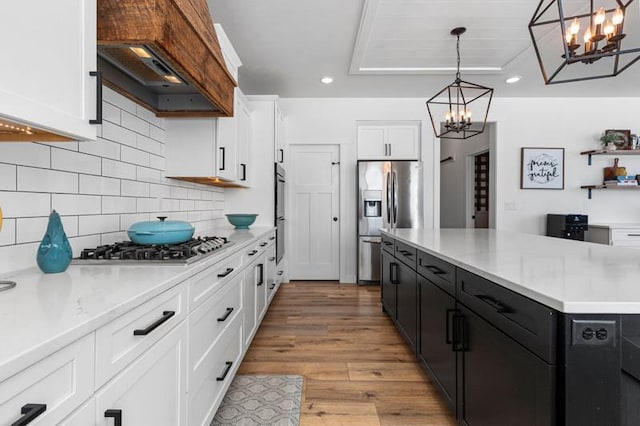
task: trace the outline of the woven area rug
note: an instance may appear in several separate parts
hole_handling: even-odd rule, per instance
[[[261,376],[237,375],[232,382],[210,426],[224,426],[228,425],[241,426],[259,425],[278,426],[299,426],[300,411],[303,377],[295,375],[265,375]]]

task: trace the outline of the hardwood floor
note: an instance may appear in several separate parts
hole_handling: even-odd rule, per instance
[[[305,282],[285,283],[277,293],[239,369],[239,374],[296,374],[304,376],[300,425],[455,425],[455,420],[389,318],[381,310],[379,286],[342,285],[335,282]]]

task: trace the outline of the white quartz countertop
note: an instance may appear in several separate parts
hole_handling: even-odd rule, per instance
[[[410,229],[382,230],[387,235],[431,254],[559,311],[567,313],[640,313],[640,251],[591,243],[534,235],[492,230],[456,229],[426,230]]]
[[[614,228],[623,229],[640,229],[640,223],[620,223],[613,222],[609,223],[589,223],[588,225],[589,227],[598,228],[607,228],[607,229],[611,228],[616,229]]]
[[[56,274],[44,274],[37,267],[1,275],[0,280],[13,280],[18,284],[12,289],[0,292],[0,382],[38,360],[102,326],[113,319],[212,265],[248,246],[274,229],[273,227],[253,227],[249,230],[215,229],[215,235],[228,237],[234,244],[221,252],[189,265],[164,264],[94,265],[71,264],[65,272]]]

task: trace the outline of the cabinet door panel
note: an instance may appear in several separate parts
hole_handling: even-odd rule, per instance
[[[419,151],[419,127],[414,125],[412,126],[390,126],[387,128],[388,156],[393,159],[418,160],[420,156]]]
[[[185,426],[186,422],[186,324],[184,321],[163,338],[99,391],[96,396],[97,408],[96,419],[98,425],[112,426],[114,420],[103,417],[106,409],[122,410],[123,425]]]
[[[466,337],[465,351],[461,353],[461,367],[465,374],[461,381],[461,401],[459,398],[461,420],[470,425],[514,425],[525,426],[529,425],[546,426],[555,424],[555,366],[546,363],[484,320],[463,306],[459,305],[463,318],[459,320],[464,322],[463,341]]]
[[[418,277],[420,300],[420,335],[418,356],[425,364],[444,396],[451,409],[455,412],[456,390],[456,354],[453,350],[452,341],[452,318],[456,311],[456,302],[454,298],[426,279]]]
[[[15,2],[5,2],[3,9],[4,18],[0,30],[0,38],[13,41],[9,43],[4,43],[0,69],[0,114],[21,121],[84,140],[96,140],[96,126],[89,123],[96,115],[96,78],[88,74],[96,69],[96,1],[72,0],[47,1],[23,0]],[[64,17],[64,25],[54,17]]]
[[[381,281],[382,303],[385,310],[391,319],[396,320],[396,283],[395,278],[397,263],[392,255],[383,250],[381,253]]]
[[[357,155],[358,159],[380,159],[386,157],[385,126],[359,126],[357,134],[357,148],[358,150]]]
[[[243,284],[243,297],[242,302],[244,342],[244,349],[248,348],[257,325],[256,320],[256,305],[257,293],[256,280],[257,274],[256,261],[246,268]]]
[[[413,351],[416,352],[417,330],[417,293],[416,272],[400,262],[398,269],[397,302],[397,321],[404,336]]]

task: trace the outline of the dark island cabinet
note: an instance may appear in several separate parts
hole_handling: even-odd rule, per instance
[[[394,256],[385,250],[381,250],[381,288],[383,309],[394,322],[398,319],[396,313],[397,300],[398,262],[396,262]]]
[[[414,353],[416,352],[417,333],[418,327],[417,320],[418,316],[417,312],[418,306],[416,272],[408,266],[403,263],[399,263],[397,268],[398,272],[397,297],[397,325],[402,334]]]
[[[456,354],[454,346],[453,329],[453,318],[456,313],[456,299],[422,276],[418,276],[419,298],[419,326],[420,334],[418,356],[432,379],[439,388],[451,410],[455,413],[456,401]]]
[[[556,424],[555,397],[555,388],[556,366],[545,362],[463,305],[458,305],[459,311],[454,320],[457,329],[460,348],[458,355],[458,385],[459,392],[457,417],[461,424],[476,426],[514,425],[523,426],[546,426]]]

